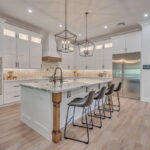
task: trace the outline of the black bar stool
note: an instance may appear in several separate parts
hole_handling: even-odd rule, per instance
[[[111,119],[112,115],[113,107],[112,95],[114,90],[114,86],[116,85],[112,84],[110,87],[109,89],[108,87],[108,91],[104,94],[106,95],[105,99],[104,110],[104,117],[107,118]],[[106,116],[105,111],[107,111],[111,114],[108,116]],[[108,105],[109,106],[108,110],[105,105]]]
[[[112,105],[119,108],[118,109],[114,109],[114,106],[113,109],[114,111],[118,111],[119,113],[120,109],[120,98],[119,93],[121,89],[122,85],[122,82],[119,82],[118,86],[117,86],[115,90],[114,88],[114,91],[117,95],[118,104],[116,105]]]
[[[67,139],[68,139],[80,142],[87,144],[89,143],[89,129],[93,129],[93,123],[92,116],[91,105],[93,101],[95,93],[96,92],[92,91],[88,94],[89,95],[83,98],[76,98],[68,104],[68,106],[66,120],[64,132],[64,138]],[[87,141],[85,141],[73,138],[66,136],[66,132],[67,126],[70,122],[72,119],[72,122],[73,126],[77,126],[79,127],[86,128],[87,136]],[[74,123],[75,109],[77,107],[83,108],[83,111],[82,116],[83,116],[85,115],[85,125],[87,126],[78,125]],[[70,109],[70,107],[74,107],[73,114],[73,115],[69,120],[68,122],[69,107]],[[88,109],[90,110],[90,114],[91,118],[90,123],[88,123],[87,118],[87,113]],[[83,121],[83,117],[82,118],[82,122]],[[89,127],[90,126],[92,127]]]
[[[99,126],[95,125],[93,126],[100,128],[102,127],[102,119],[101,121],[102,117],[104,120],[104,113],[105,115],[104,108],[104,104],[103,99],[105,95],[106,89],[106,87],[102,87],[101,90],[96,93],[94,98],[95,102],[94,109],[94,113],[93,117],[99,118],[100,120],[100,125]],[[102,109],[101,109],[100,108],[100,101],[102,101]],[[98,109],[99,114],[96,114],[96,106]],[[101,114],[101,110],[102,110],[103,111],[103,115]]]

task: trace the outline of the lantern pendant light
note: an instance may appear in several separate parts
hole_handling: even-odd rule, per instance
[[[59,33],[55,34],[56,43],[57,47],[57,51],[59,52],[66,53],[73,52],[75,49],[75,45],[77,37],[76,35],[71,32],[67,29],[67,0],[65,0],[65,30]]]
[[[87,17],[89,13],[87,12],[85,13],[86,19],[86,37],[85,41],[84,41],[79,44],[78,43],[79,52],[80,56],[85,57],[89,57],[93,56],[93,53],[95,48],[95,44],[92,42],[88,40],[87,35]]]

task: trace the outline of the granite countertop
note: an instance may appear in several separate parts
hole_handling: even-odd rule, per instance
[[[50,80],[47,78],[36,78],[34,79],[23,79],[11,80],[4,80],[4,82],[15,82],[28,81],[32,81],[30,82],[34,81],[45,80]]]
[[[46,91],[51,93],[55,93],[64,92],[70,90],[74,90],[79,88],[84,87],[100,84],[107,83],[113,80],[111,78],[103,79],[93,79],[81,78],[83,79],[69,80],[63,80],[65,81],[61,84],[59,83],[61,82],[59,82],[54,85],[54,83],[52,82],[44,81],[40,81],[37,83],[32,82],[30,83],[25,83],[21,84],[21,86],[30,88],[34,89],[38,89]]]

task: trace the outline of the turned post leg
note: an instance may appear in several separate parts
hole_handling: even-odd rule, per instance
[[[54,143],[58,143],[60,140],[61,142],[62,134],[60,130],[60,105],[62,98],[62,93],[53,93],[52,95],[53,109],[53,127],[52,136],[52,140]]]

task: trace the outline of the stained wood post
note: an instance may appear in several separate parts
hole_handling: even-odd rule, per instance
[[[60,140],[61,142],[62,134],[60,130],[60,105],[62,98],[62,93],[53,93],[52,95],[53,109],[53,127],[52,136],[52,140],[54,143],[58,143]]]

